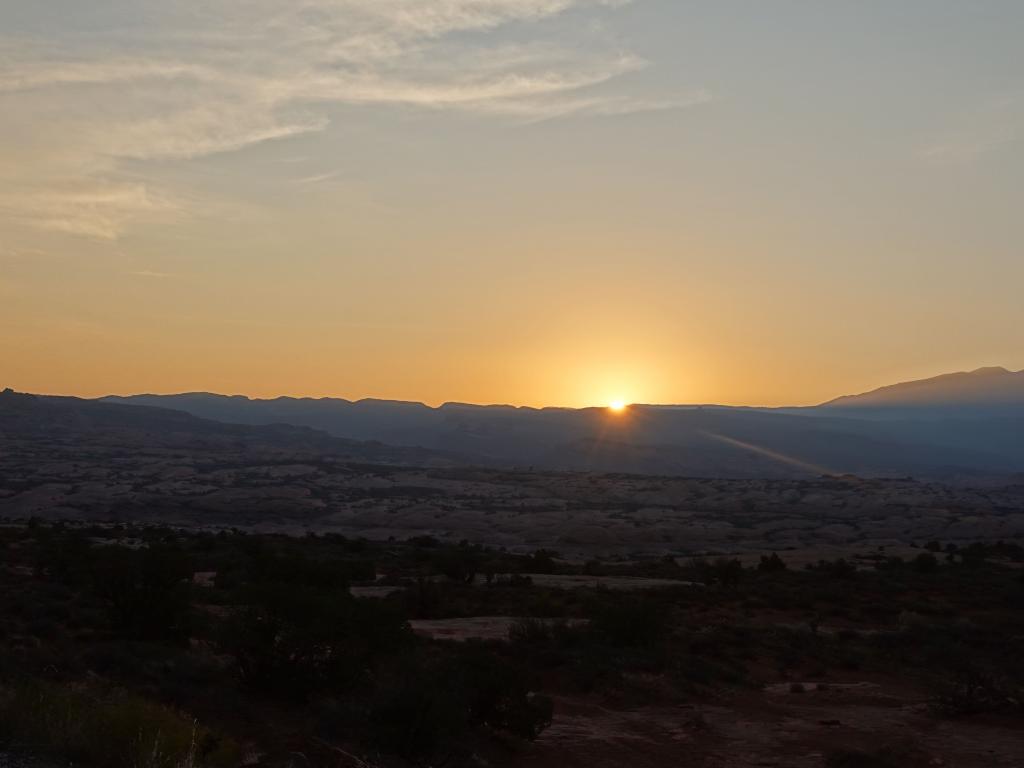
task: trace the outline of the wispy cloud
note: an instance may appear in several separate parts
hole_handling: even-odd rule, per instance
[[[323,183],[335,179],[340,175],[341,171],[333,171],[329,172],[318,174],[297,178],[292,180],[293,184],[305,186],[306,185],[313,185]]]
[[[529,123],[541,122],[547,120],[578,115],[610,116],[678,109],[700,105],[713,100],[710,91],[699,89],[687,95],[671,99],[651,100],[637,99],[593,98],[584,96],[567,98],[556,101],[541,102],[525,100],[508,101],[488,106],[488,111],[497,114],[516,116]]]
[[[123,177],[124,162],[196,158],[326,129],[334,105],[387,105],[472,112],[531,121],[578,114],[607,115],[691,105],[707,99],[706,93],[642,100],[607,88],[615,79],[648,66],[642,59],[591,33],[548,30],[565,12],[597,13],[630,0],[292,0],[139,0],[147,23],[98,38],[75,33],[73,46],[0,38],[0,112],[17,117],[0,125],[0,141],[32,155],[37,162],[0,162],[0,215],[33,226],[104,239],[116,239],[135,218],[172,211],[176,206],[149,181]],[[321,174],[296,181],[315,184],[331,177]],[[94,0],[98,8],[114,0]]]
[[[14,64],[0,74],[0,92],[24,91],[52,87],[75,85],[106,85],[144,80],[171,80],[185,78],[200,80],[217,78],[217,71],[186,64],[133,59],[114,59],[109,61],[28,61]]]
[[[920,154],[926,161],[938,164],[960,164],[970,162],[978,157],[997,150],[1017,140],[1024,131],[1024,93],[1011,93],[988,101],[981,106],[962,115],[956,124],[921,148]]]
[[[176,206],[171,202],[151,193],[145,184],[107,183],[94,179],[86,179],[77,184],[78,188],[44,188],[35,190],[23,188],[0,194],[0,215],[15,219],[34,227],[107,240],[115,240],[128,220],[143,215],[173,211]]]
[[[5,259],[17,259],[38,258],[48,256],[47,252],[43,250],[35,248],[24,248],[6,247],[0,244],[0,258]]]

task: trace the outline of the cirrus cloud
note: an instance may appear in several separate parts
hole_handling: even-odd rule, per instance
[[[22,159],[0,154],[0,216],[36,227],[113,240],[134,220],[174,210],[182,205],[159,191],[159,180],[139,174],[138,162],[199,158],[268,141],[327,129],[334,105],[389,106],[495,115],[528,122],[578,114],[608,115],[689,105],[708,99],[706,91],[645,100],[608,88],[615,81],[648,65],[598,32],[566,32],[564,13],[596,14],[629,0],[296,0],[140,0],[117,32],[54,29],[53,39],[0,36],[0,109],[13,118],[0,127],[0,136]],[[123,170],[127,161],[135,162],[130,179]],[[547,28],[562,23],[560,35]]]

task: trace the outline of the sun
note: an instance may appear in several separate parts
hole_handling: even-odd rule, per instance
[[[625,401],[621,399],[615,399],[610,401],[608,407],[612,412],[621,413],[626,409],[627,405]]]

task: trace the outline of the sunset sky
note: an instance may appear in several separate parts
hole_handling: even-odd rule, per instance
[[[1020,0],[864,0],[860,2],[601,0],[0,0],[0,385],[25,391],[85,395],[189,391],[565,405],[629,402],[811,403],[897,381],[991,364],[1024,369],[1024,8]]]

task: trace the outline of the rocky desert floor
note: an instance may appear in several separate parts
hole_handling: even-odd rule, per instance
[[[797,684],[786,682],[757,692],[724,692],[716,701],[667,707],[618,708],[597,702],[575,699],[556,701],[558,716],[550,729],[520,757],[520,764],[548,768],[585,768],[595,765],[618,765],[651,768],[669,765],[708,768],[820,768],[828,757],[849,749],[849,765],[944,766],[962,768],[1013,768],[1024,765],[1024,730],[1017,719],[988,718],[968,722],[938,720],[928,712],[927,696],[896,682],[852,679],[848,682],[806,683],[795,693]],[[865,748],[865,744],[876,744],[878,749]]]
[[[333,532],[377,541],[427,535],[454,542],[464,539],[513,551],[555,550],[569,557],[758,552],[781,549],[813,561],[842,552],[904,546],[931,540],[960,542],[1010,540],[1024,536],[1024,486],[970,488],[902,479],[821,478],[802,480],[725,480],[621,475],[359,465],[322,455],[266,450],[87,447],[79,445],[30,445],[0,441],[0,518],[24,519],[36,516],[49,519],[148,520],[191,526],[235,527],[266,532]]]
[[[556,680],[548,687],[556,716],[536,741],[488,747],[480,765],[561,767],[654,766],[837,768],[1024,767],[1024,734],[1014,694],[1000,690],[1000,706],[965,716],[936,716],[935,678],[954,678],[950,660],[976,661],[998,670],[1014,666],[1024,650],[1018,632],[1020,563],[994,544],[1024,540],[1024,486],[968,487],[897,478],[811,477],[800,480],[734,480],[364,463],[322,452],[219,439],[209,444],[109,435],[100,440],[21,439],[0,433],[0,518],[7,521],[10,584],[52,588],[19,547],[38,545],[31,520],[76,521],[74,526],[54,526],[54,536],[71,536],[84,521],[96,521],[125,550],[141,546],[143,537],[170,524],[186,545],[195,536],[193,596],[211,621],[221,621],[240,597],[217,583],[216,562],[198,543],[216,540],[229,560],[248,552],[212,531],[294,535],[260,537],[272,548],[335,547],[347,557],[366,558],[362,544],[393,577],[352,583],[352,597],[384,601],[408,614],[408,624],[422,648],[468,648],[472,641],[526,656],[544,678],[549,654],[561,655],[557,675],[597,674],[575,643],[591,643],[594,657],[622,670],[621,680],[592,693]],[[616,645],[587,622],[602,619],[604,607],[627,610],[632,602],[659,606],[672,617],[672,641],[686,659],[658,655],[656,674],[635,647]],[[442,554],[467,554],[498,562],[489,581],[447,582]],[[575,628],[562,639],[554,631],[545,650],[508,642],[523,619]],[[46,620],[12,634],[26,654],[47,647]],[[762,570],[762,556],[779,552],[789,570],[779,575]],[[36,610],[11,591],[12,618]],[[942,652],[942,664],[916,656],[918,636],[931,653]],[[845,665],[848,645],[865,654],[862,666]],[[970,564],[964,548],[979,544],[984,567]],[[720,659],[716,636],[734,644],[726,660]],[[305,533],[337,533],[345,538],[305,537]],[[908,658],[917,670],[912,675],[899,666]]]

